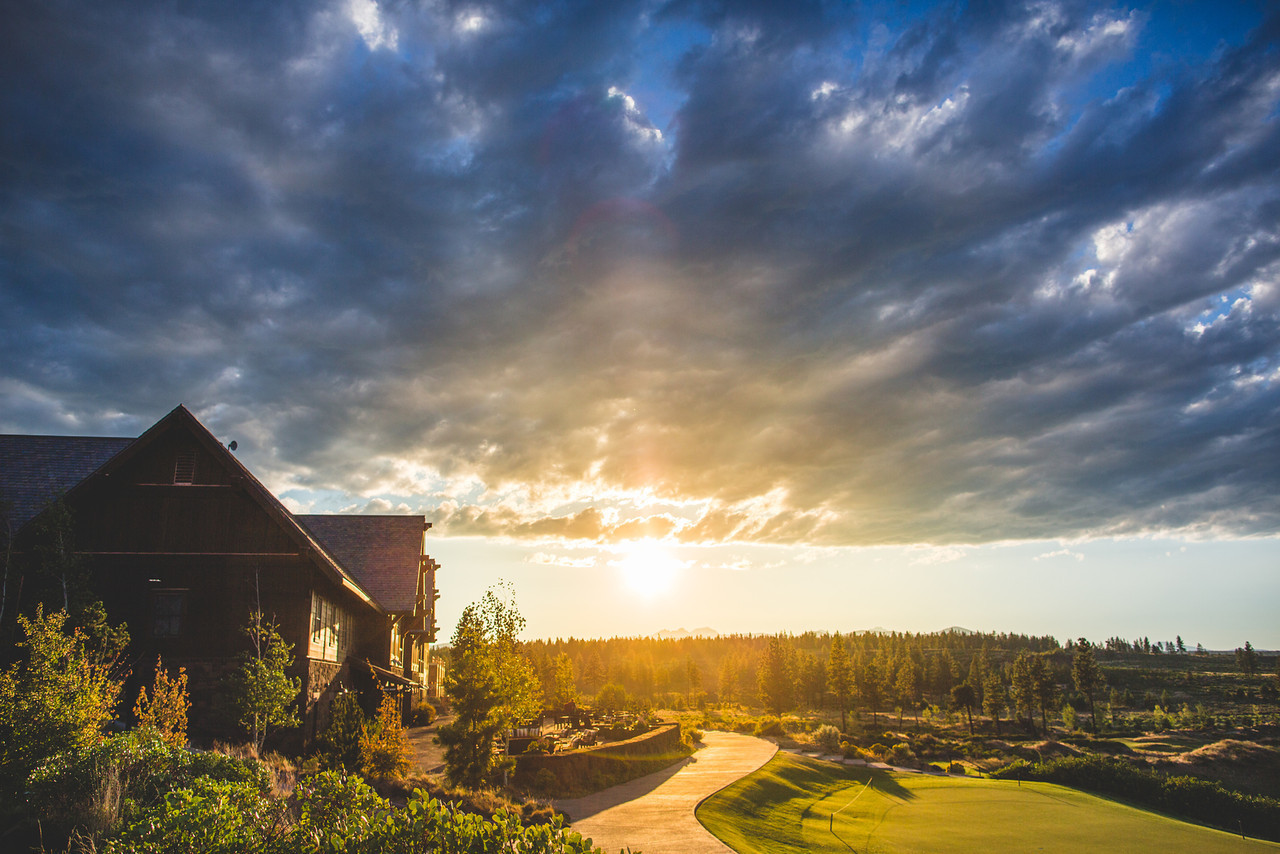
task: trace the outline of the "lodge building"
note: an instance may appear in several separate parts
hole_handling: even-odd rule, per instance
[[[443,669],[431,659],[430,645],[435,640],[436,564],[425,552],[426,520],[420,515],[303,515],[291,513],[189,410],[180,405],[136,439],[48,436],[0,435],[0,495],[7,515],[12,567],[22,567],[22,556],[48,547],[48,515],[66,509],[74,557],[113,623],[126,622],[130,635],[128,697],[150,679],[157,654],[167,667],[186,666],[192,703],[189,730],[193,738],[228,735],[231,724],[219,699],[248,642],[243,630],[252,612],[259,610],[294,648],[292,674],[302,681],[298,702],[304,742],[313,739],[326,722],[329,703],[342,691],[357,690],[369,701],[381,690],[396,692],[406,710],[440,691]]]

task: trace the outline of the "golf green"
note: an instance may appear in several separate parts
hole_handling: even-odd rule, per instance
[[[795,852],[875,852],[881,854],[973,852],[977,851],[1110,852],[1233,852],[1280,852],[1280,844],[1254,840],[1184,822],[1057,785],[895,773],[843,766],[779,753],[768,765],[703,802],[696,814],[705,827],[740,854]]]

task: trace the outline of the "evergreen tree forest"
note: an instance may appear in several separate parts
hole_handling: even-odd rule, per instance
[[[538,677],[548,709],[572,694],[585,707],[601,694],[636,709],[661,708],[679,710],[735,705],[777,714],[822,710],[842,718],[906,721],[930,710],[984,716],[989,730],[997,721],[1020,732],[1043,732],[1064,715],[1088,729],[1121,723],[1126,714],[1165,719],[1169,727],[1214,715],[1225,723],[1235,715],[1266,719],[1276,716],[1280,680],[1270,656],[1250,658],[1254,677],[1237,665],[1241,656],[1188,648],[1180,636],[1176,642],[1127,641],[1115,636],[1097,644],[1082,638],[1061,643],[1052,636],[954,631],[934,633],[864,632],[838,635],[822,632],[774,635],[731,635],[671,639],[637,638],[534,640],[520,645]],[[836,648],[836,670],[831,670],[833,643]]]

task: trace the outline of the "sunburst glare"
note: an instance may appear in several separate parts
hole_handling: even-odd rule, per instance
[[[626,589],[647,599],[654,599],[670,591],[674,586],[681,572],[687,564],[678,558],[661,542],[649,539],[621,543],[618,547],[619,557],[610,563],[618,568]]]

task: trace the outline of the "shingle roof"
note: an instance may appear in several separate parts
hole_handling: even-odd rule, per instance
[[[307,529],[327,552],[387,611],[410,611],[414,608],[425,524],[422,516],[334,515],[296,515],[296,519]]]
[[[15,532],[42,511],[48,503],[87,477],[136,440],[129,438],[19,435],[0,434],[0,498],[13,504],[9,522]]]

